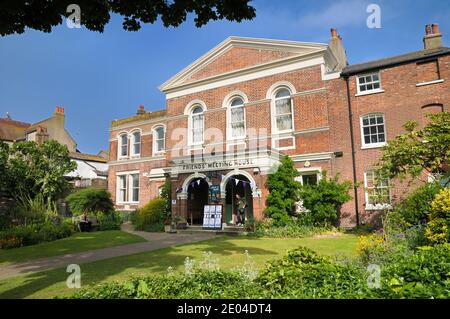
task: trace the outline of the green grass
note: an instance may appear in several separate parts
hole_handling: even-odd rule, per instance
[[[5,250],[0,250],[0,265],[30,261],[36,259],[86,251],[121,245],[136,243],[146,241],[138,236],[120,231],[99,231],[101,232],[76,233],[70,237],[55,241],[13,249]]]
[[[247,250],[254,260],[258,267],[262,267],[268,260],[281,257],[287,250],[303,246],[309,247],[321,254],[328,255],[340,254],[349,257],[354,257],[357,237],[352,235],[342,235],[335,238],[319,238],[279,239],[257,238],[239,238],[221,237],[197,243],[177,246],[154,251],[89,263],[81,265],[82,276],[81,281],[82,287],[100,283],[111,280],[120,280],[128,278],[132,275],[144,275],[154,273],[165,273],[169,266],[177,270],[182,270],[184,261],[186,257],[198,260],[202,258],[203,252],[211,251],[219,261],[220,269],[230,269],[243,264],[245,260],[244,252]],[[55,296],[63,296],[72,294],[75,290],[67,288],[65,282],[68,275],[65,269],[57,269],[0,281],[0,298],[51,298]]]

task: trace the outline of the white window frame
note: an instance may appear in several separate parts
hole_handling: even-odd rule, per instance
[[[127,159],[129,157],[130,149],[129,144],[130,146],[129,136],[128,132],[122,132],[118,134],[118,153],[117,155],[119,160],[123,159]],[[126,136],[127,142],[127,153],[126,155],[122,155],[122,145],[123,147],[122,141],[122,137],[125,136]]]
[[[205,109],[202,104],[198,103],[192,105],[189,112],[188,129],[188,145],[191,146],[195,146],[202,145],[204,144],[205,124]],[[202,117],[202,140],[200,141],[194,142],[193,139],[193,117],[195,116],[199,116],[200,114]],[[200,113],[196,113],[194,116],[193,111],[198,107],[202,108],[202,112]]]
[[[362,74],[360,74],[356,75],[357,92],[357,96],[366,95],[371,94],[384,92],[381,79],[381,75],[380,71],[375,71],[377,72],[373,72]],[[379,83],[379,88],[374,89],[370,90],[363,91],[362,92],[360,86],[362,85],[373,84],[375,83]],[[365,83],[360,83],[360,79],[368,76],[372,76],[373,78],[373,75],[378,75],[378,81],[374,81]]]
[[[139,157],[141,157],[140,156],[142,152],[142,131],[140,130],[135,130],[130,133],[129,144],[129,148],[130,156],[134,158]],[[136,142],[135,139],[135,134],[138,133],[139,133],[140,138],[139,147],[139,153],[135,153],[134,150]]]
[[[139,193],[140,191],[140,171],[136,170],[138,171],[134,171],[120,172],[116,174],[116,204],[139,204],[140,196],[140,192],[138,195],[138,201],[132,201],[132,193],[133,189],[132,184],[132,175],[138,175],[139,187]],[[126,185],[126,189],[125,193],[126,198],[124,200],[120,200],[120,192],[121,188],[118,182],[120,177],[122,177],[125,176]]]
[[[118,174],[116,177],[116,200],[118,204],[122,204],[127,202],[127,194],[128,182],[127,177],[125,174],[123,175]],[[122,183],[119,181],[123,178],[125,178],[125,188],[122,188]],[[121,199],[121,196],[122,190],[125,190],[123,199]]]
[[[383,113],[370,113],[364,115],[360,117],[360,129],[362,150],[363,149],[380,148],[385,146],[387,143],[387,136],[386,121],[385,114]],[[366,143],[365,141],[364,128],[363,122],[364,118],[369,117],[371,116],[382,116],[383,120],[384,134],[385,140],[384,142],[370,143]],[[369,127],[372,126],[369,122]],[[377,122],[376,126],[380,125]]]
[[[294,122],[294,103],[292,95],[293,93],[290,87],[288,86],[283,85],[276,87],[273,91],[271,101],[271,114],[272,130],[273,134],[281,134],[290,133],[295,131]],[[290,99],[291,110],[290,115],[291,113],[291,123],[292,121],[291,129],[282,130],[278,130],[277,122],[276,120],[277,116],[281,116],[276,114],[276,101],[281,100],[288,99],[288,97],[275,98],[276,94],[281,90],[283,90],[284,89],[290,92],[289,100]]]
[[[320,167],[313,167],[309,168],[304,168],[298,169],[298,172],[301,174],[295,179],[303,185],[303,180],[302,176],[305,175],[311,175],[315,173],[317,176],[317,182],[319,183],[322,177],[322,168]]]
[[[241,140],[246,138],[247,134],[246,115],[246,111],[245,106],[246,100],[243,96],[239,95],[234,95],[228,100],[227,109],[227,140],[231,141],[236,140]],[[243,121],[244,125],[244,134],[241,136],[233,136],[232,119],[232,114],[231,112],[233,108],[241,108],[243,109],[244,117]],[[235,106],[231,106],[232,102],[237,99],[241,99],[243,103],[240,105]]]
[[[166,129],[165,125],[161,124],[156,124],[152,129],[152,151],[153,155],[160,155],[165,153],[165,149],[166,145],[165,143],[166,137]],[[158,137],[157,130],[159,129],[162,128],[163,130],[163,148],[162,150],[158,150],[158,145],[157,140],[158,142]]]
[[[368,172],[364,172],[364,183],[365,203],[365,210],[381,210],[390,209],[392,208],[391,204],[392,200],[392,195],[390,189],[390,180],[386,178],[388,182],[388,186],[386,187],[388,190],[389,199],[389,203],[370,204],[369,201],[368,183],[368,179],[367,175],[370,174],[374,174],[374,172],[372,171],[366,171]],[[374,186],[374,189],[380,187],[378,186]]]

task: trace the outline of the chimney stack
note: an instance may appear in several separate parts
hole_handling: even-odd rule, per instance
[[[342,39],[339,35],[336,28],[331,28],[331,39],[328,45],[331,51],[335,57],[337,61],[336,65],[333,67],[333,71],[340,71],[348,65],[347,57],[345,49],[343,45],[343,43]]]
[[[439,30],[439,25],[437,24],[433,24],[430,26],[431,25],[426,25],[425,30],[425,35],[423,40],[424,42],[424,48],[425,50],[430,49],[434,49],[441,48],[443,44],[442,43],[442,35]]]
[[[137,111],[137,115],[142,115],[146,113],[144,105],[140,105]]]

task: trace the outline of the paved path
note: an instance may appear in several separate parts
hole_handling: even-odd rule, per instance
[[[216,235],[208,233],[184,234],[150,233],[137,231],[133,231],[130,224],[124,224],[122,230],[135,234],[144,238],[147,242],[119,246],[64,255],[35,260],[28,262],[21,263],[4,266],[0,266],[0,280],[21,275],[39,272],[56,268],[66,267],[70,264],[81,264],[116,257],[130,255],[138,253],[151,251],[181,244],[192,243],[217,237]]]

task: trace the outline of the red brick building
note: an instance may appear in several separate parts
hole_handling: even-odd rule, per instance
[[[436,27],[427,29],[424,50],[397,57],[356,65],[348,66],[342,41],[333,28],[330,44],[230,37],[159,87],[166,95],[166,110],[147,113],[141,105],[136,116],[113,122],[110,132],[110,154],[109,187],[118,208],[128,210],[144,205],[158,194],[166,179],[172,182],[172,205],[174,214],[186,218],[189,223],[201,225],[203,220],[203,206],[213,203],[208,193],[212,185],[218,197],[214,202],[223,206],[223,223],[235,224],[235,202],[237,193],[247,201],[250,218],[262,219],[267,194],[266,179],[284,153],[290,156],[301,174],[300,181],[304,183],[316,183],[324,170],[330,175],[340,173],[341,179],[365,183],[355,189],[355,199],[342,208],[341,221],[342,226],[353,226],[358,222],[369,221],[384,205],[371,203],[371,193],[385,194],[387,206],[394,195],[404,193],[401,188],[385,188],[387,181],[373,188],[371,170],[384,143],[402,132],[402,123],[414,119],[423,121],[423,113],[447,110],[449,105],[450,49],[442,48],[442,37]]]

